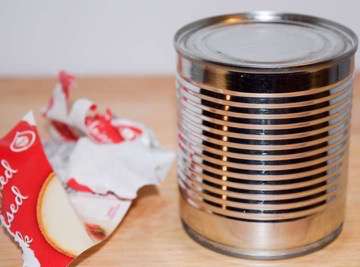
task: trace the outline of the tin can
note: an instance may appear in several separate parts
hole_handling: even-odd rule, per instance
[[[341,231],[344,217],[347,176],[349,133],[354,65],[354,54],[357,48],[357,37],[350,29],[332,21],[305,15],[267,12],[253,12],[205,18],[180,28],[175,37],[177,56],[178,154],[177,169],[180,198],[181,218],[185,229],[192,238],[211,249],[230,255],[260,259],[276,259],[302,255],[321,248],[336,238]]]

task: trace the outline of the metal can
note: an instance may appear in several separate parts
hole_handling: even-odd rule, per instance
[[[354,54],[357,48],[357,38],[353,31],[337,23],[317,17],[295,14],[264,12],[251,12],[206,18],[187,25],[180,29],[174,38],[177,56],[178,154],[177,171],[180,194],[181,218],[185,229],[192,238],[205,246],[225,254],[258,259],[276,259],[302,255],[321,248],[336,238],[341,231],[344,217],[347,176],[349,133],[354,65]]]

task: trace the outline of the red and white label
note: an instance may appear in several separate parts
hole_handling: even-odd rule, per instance
[[[53,171],[44,153],[36,128],[25,121],[21,121],[16,127],[0,140],[0,189],[2,193],[1,217],[1,223],[6,229],[17,241],[20,239],[26,247],[34,252],[34,262],[38,261],[43,267],[47,267],[68,266],[73,258],[60,252],[48,243],[41,230],[37,216],[37,211],[39,203],[39,194],[44,184]]]

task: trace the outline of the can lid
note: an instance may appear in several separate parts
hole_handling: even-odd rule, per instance
[[[181,55],[190,59],[229,66],[248,68],[265,69],[277,68],[284,69],[302,67],[320,63],[336,61],[355,53],[357,46],[357,38],[354,32],[348,28],[337,23],[328,20],[310,16],[294,14],[276,13],[265,11],[220,16],[203,19],[187,25],[178,31],[175,37],[175,45],[177,50]]]

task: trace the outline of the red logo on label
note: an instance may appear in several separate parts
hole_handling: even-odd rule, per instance
[[[10,146],[11,151],[16,152],[21,152],[26,150],[31,147],[34,143],[36,139],[36,134],[31,130],[26,130],[24,131],[16,132],[15,136]]]

